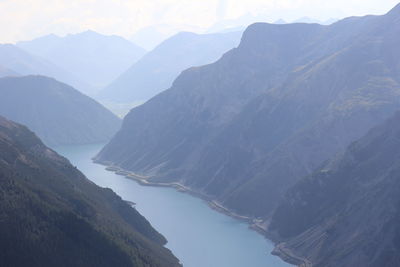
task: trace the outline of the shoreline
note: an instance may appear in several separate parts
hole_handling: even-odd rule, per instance
[[[241,221],[247,223],[250,229],[255,231],[274,244],[274,248],[271,254],[280,258],[285,262],[300,267],[312,267],[312,263],[306,259],[295,255],[289,248],[285,247],[285,243],[279,242],[273,237],[261,226],[257,222],[255,218],[239,215],[220,204],[214,200],[179,183],[174,182],[170,183],[152,182],[148,181],[149,176],[142,176],[130,171],[125,170],[113,165],[112,163],[104,162],[94,159],[92,159],[93,163],[105,166],[107,171],[111,171],[118,175],[123,176],[136,182],[143,186],[166,187],[175,189],[180,192],[189,194],[193,196],[201,199],[206,202],[209,207],[214,210],[225,215]]]
[[[271,253],[271,254],[279,257],[286,262],[296,265],[299,267],[313,267],[312,262],[304,258],[298,256],[293,253],[290,249],[285,246],[287,244],[284,242],[281,243],[276,245],[274,249]]]

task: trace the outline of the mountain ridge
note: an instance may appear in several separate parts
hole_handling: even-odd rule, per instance
[[[97,89],[90,92],[93,95],[100,89],[117,77],[121,73],[127,69],[133,63],[140,59],[146,52],[144,49],[125,39],[119,36],[113,35],[105,35],[89,30],[75,34],[69,34],[63,37],[55,35],[49,35],[41,37],[28,41],[18,42],[17,46],[33,54],[46,59],[73,73],[83,81]]]
[[[119,128],[121,120],[94,100],[84,95],[75,89],[52,78],[41,76],[23,76],[21,77],[6,77],[0,79],[0,114],[8,118],[27,125],[41,137],[46,144],[51,145],[82,144],[102,142],[107,141]]]
[[[398,27],[389,27],[400,23],[390,11],[387,15],[348,18],[328,26],[313,24],[278,25],[257,23],[246,29],[239,47],[231,50],[215,63],[186,70],[175,81],[172,87],[131,111],[125,118],[121,129],[95,159],[149,177],[151,182],[178,182],[239,214],[265,220],[270,216],[286,189],[339,151],[400,108],[398,100],[400,91],[398,62],[393,59],[400,57],[398,49]]]
[[[40,57],[35,56],[13,44],[0,44],[0,65],[7,68],[12,70],[20,75],[42,75],[52,77],[63,82],[70,84],[79,90],[83,92],[87,92],[92,90],[90,86],[86,83],[77,78],[76,76],[51,62],[48,61]]]
[[[241,36],[241,32],[218,34],[199,34],[188,32],[181,32],[167,39],[147,54],[124,73],[99,93],[99,99],[120,102],[143,102],[147,100],[171,86],[175,78],[183,71],[187,68],[207,64],[216,60],[225,52],[237,44]],[[157,75],[157,79],[153,78]]]

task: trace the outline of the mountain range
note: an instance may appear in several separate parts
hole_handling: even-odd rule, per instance
[[[152,47],[163,38],[171,36],[149,52],[124,38],[89,31],[65,36],[49,35],[16,44],[0,44],[0,266],[93,266],[178,267],[182,265],[166,246],[167,241],[134,207],[131,202],[125,201],[110,189],[98,187],[69,162],[50,147],[85,145],[108,142],[92,160],[119,174],[148,186],[171,187],[201,198],[213,208],[243,221],[275,243],[273,254],[292,264],[303,267],[398,267],[400,261],[400,3],[385,15],[356,17],[322,22],[305,17],[290,23],[280,20],[273,23],[255,23],[243,29],[251,20],[265,21],[265,14],[247,14],[235,19],[226,19],[226,1],[221,1],[216,9],[217,21],[206,34],[183,32],[170,36],[176,29],[166,24],[153,25],[137,33],[133,37]],[[126,108],[135,107],[121,120],[91,96],[123,115]]]
[[[234,19],[223,19],[218,21],[206,30],[209,33],[224,32],[230,29],[247,28],[248,26],[257,22],[266,22],[271,20],[271,14],[262,13],[255,15],[249,13]],[[273,20],[273,24],[277,24],[298,23],[315,23],[324,25],[328,25],[333,23],[337,21],[337,19],[331,18],[323,21],[305,16],[291,21],[286,19],[286,20],[281,18]]]
[[[25,76],[21,77],[10,77],[0,78],[0,115],[17,122],[26,125],[33,131],[48,145],[86,144],[104,142],[110,139],[118,130],[120,126],[120,119],[94,100],[84,95],[68,85],[57,81],[54,79],[42,76]]]
[[[133,42],[150,51],[167,39],[179,32],[178,28],[171,25],[163,24],[156,25],[152,25],[141,29],[134,33],[129,39]]]
[[[150,223],[133,208],[110,189],[100,188],[90,181],[66,159],[47,147],[30,131],[26,127],[0,117],[0,244],[0,266],[7,266],[97,266],[167,267],[180,266],[178,261],[169,250],[163,247],[166,242],[165,238],[151,227]]]
[[[214,34],[198,34],[187,32],[181,32],[168,39],[147,54],[98,94],[99,99],[108,101],[129,103],[132,102],[142,102],[146,101],[157,94],[169,88],[176,77],[184,70],[190,67],[204,65],[217,60],[224,53],[234,47],[239,43],[242,33],[237,32]]]
[[[329,25],[338,21],[337,19],[331,18],[327,20],[323,21],[320,20],[307,17],[302,17],[300,18],[295,20],[291,23],[315,23],[323,25]]]
[[[34,55],[12,44],[0,44],[0,66],[4,69],[9,70],[1,76],[18,75],[42,75],[52,77],[62,82],[70,84],[74,87],[83,92],[88,92],[92,91],[91,86],[77,78],[74,74],[65,70],[53,63],[40,57]]]
[[[8,76],[18,76],[18,73],[12,70],[2,66],[0,66],[0,78]]]
[[[172,87],[131,111],[125,118],[121,129],[106,147],[96,156],[97,161],[133,172],[153,183],[178,183],[235,213],[260,221],[262,228],[266,225],[287,190],[303,177],[310,174],[324,162],[345,149],[351,143],[360,138],[370,129],[390,116],[400,108],[400,67],[398,59],[400,55],[400,4],[387,14],[380,16],[350,17],[328,26],[316,24],[292,24],[278,25],[263,23],[254,24],[247,28],[238,47],[231,50],[215,63],[186,70],[174,81]]]
[[[147,52],[142,48],[119,36],[109,36],[100,34],[93,31],[86,31],[78,34],[70,34],[64,37],[60,37],[54,34],[45,36],[29,41],[20,42],[16,45],[32,54],[43,58],[72,73],[81,80],[90,85],[97,90],[105,86],[116,78]]]

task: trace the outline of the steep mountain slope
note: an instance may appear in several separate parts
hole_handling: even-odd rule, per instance
[[[285,243],[278,245],[277,253],[290,249],[296,254],[306,258],[312,262],[314,266],[384,266],[388,267],[400,265],[400,134],[400,113],[397,114],[382,125],[371,130],[365,137],[350,145],[346,152],[327,163],[320,169],[298,183],[289,191],[274,215],[270,227],[270,231],[274,231]]]
[[[178,182],[240,214],[265,219],[270,215],[287,188],[352,142],[365,134],[369,129],[385,119],[400,107],[400,65],[397,59],[400,58],[400,4],[386,15],[349,18],[329,26],[313,24],[289,24],[285,25],[255,24],[247,29],[238,48],[227,53],[216,63],[202,67],[190,69],[178,77],[171,89],[160,94],[141,106],[132,110],[124,120],[122,128],[109,144],[98,155],[97,160],[148,176],[151,181],[162,182]]]
[[[179,266],[177,259],[162,245],[166,243],[166,239],[153,229],[147,220],[109,189],[102,189],[91,182],[64,158],[42,144],[40,140],[25,127],[0,117],[0,243],[0,266],[149,266]]]
[[[107,36],[91,31],[87,31],[81,33],[68,35],[64,37],[59,37],[55,35],[49,35],[29,41],[16,43],[18,46],[27,51],[53,62],[64,69],[72,73],[82,80],[96,88],[103,88],[127,69],[135,62],[144,55],[146,51],[142,48],[137,46],[129,41],[117,36]]]
[[[14,71],[21,75],[42,75],[55,78],[60,81],[70,84],[74,87],[83,92],[89,92],[93,89],[87,84],[77,78],[77,77],[56,65],[39,57],[33,55],[21,49],[15,45],[9,44],[0,44],[0,65],[6,68]]]
[[[24,77],[8,77],[0,79],[0,115],[26,125],[36,133],[47,145],[74,144],[78,144],[102,142],[109,140],[120,127],[120,120],[108,110],[90,98],[80,93],[73,88],[65,84],[59,82],[53,79],[41,76],[26,76]]]
[[[221,150],[236,151],[235,155],[251,152],[253,159],[250,171],[231,175],[240,179],[240,175],[251,178],[222,200],[228,206],[235,207],[238,212],[264,216],[272,210],[278,197],[283,194],[287,187],[300,177],[309,173],[334,154],[343,149],[351,142],[361,137],[372,127],[384,120],[399,108],[400,87],[399,80],[400,74],[399,63],[394,60],[400,56],[397,47],[400,43],[399,13],[394,16],[390,14],[384,17],[371,17],[362,22],[368,31],[350,39],[356,41],[338,52],[299,71],[293,79],[289,79],[277,91],[284,94],[282,99],[273,92],[272,96],[284,102],[276,104],[270,103],[271,96],[265,97],[261,103],[258,98],[247,107],[259,110],[249,117],[246,110],[241,120],[238,116],[238,125],[251,125],[243,131],[239,131],[228,147]],[[335,27],[349,27],[348,22],[345,21]],[[275,188],[267,194],[259,188]],[[248,141],[242,137],[256,133]],[[218,140],[228,138],[223,135]],[[392,29],[386,25],[395,25]],[[251,206],[247,203],[259,203]]]
[[[186,32],[182,32],[168,39],[146,55],[100,93],[99,97],[104,100],[120,102],[144,102],[159,93],[169,88],[176,77],[184,70],[190,67],[204,65],[212,62],[218,59],[223,53],[236,46],[239,42],[241,36],[241,32],[237,32],[220,34],[198,34]]]

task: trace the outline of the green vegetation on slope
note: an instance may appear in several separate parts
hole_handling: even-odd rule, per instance
[[[0,117],[0,266],[147,266],[179,266],[177,259],[164,246],[166,239],[153,229],[144,217],[109,189],[101,189],[91,182],[65,159],[43,145],[39,139],[25,127]]]

